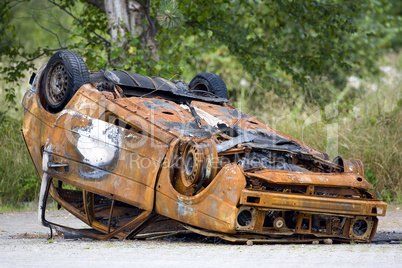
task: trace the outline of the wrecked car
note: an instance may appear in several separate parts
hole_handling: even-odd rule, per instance
[[[31,87],[23,97],[24,116],[22,133],[29,153],[41,179],[41,186],[38,212],[40,222],[51,229],[74,232],[98,239],[135,239],[166,235],[182,230],[236,242],[252,241],[257,243],[308,242],[325,240],[367,242],[372,240],[378,224],[377,216],[385,216],[387,204],[379,200],[370,192],[373,188],[364,177],[364,169],[361,160],[346,160],[339,156],[331,161],[328,155],[272,128],[250,115],[244,113],[229,104],[226,85],[218,75],[210,73],[197,74],[189,84],[182,81],[174,81],[117,70],[89,71],[81,57],[72,51],[58,51],[31,79]],[[49,193],[56,203],[97,231],[80,230],[50,222],[46,218],[46,203]],[[176,224],[164,224],[163,218]],[[150,232],[146,232],[152,225],[157,226]]]

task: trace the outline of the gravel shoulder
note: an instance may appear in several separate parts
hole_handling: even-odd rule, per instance
[[[402,260],[402,243],[395,243],[402,240],[402,207],[391,205],[385,217],[381,218],[375,240],[395,240],[394,244],[385,243],[359,244],[317,245],[306,244],[298,245],[252,245],[216,244],[209,242],[180,239],[168,239],[144,241],[97,241],[81,239],[74,240],[55,238],[52,243],[47,240],[49,229],[42,226],[38,223],[36,211],[14,212],[0,214],[0,267],[42,266],[47,265],[58,267],[75,267],[79,266],[98,267],[116,265],[120,267],[136,266],[197,267],[243,267],[247,266],[258,267],[265,267],[269,265],[279,265],[289,267],[304,267],[316,265],[323,265],[327,267],[348,267],[357,266],[376,267],[381,266],[386,267],[393,266],[400,267]],[[58,211],[50,210],[47,214],[48,219],[55,222],[63,223],[69,227],[86,228],[85,224],[76,219],[70,214],[63,210]]]

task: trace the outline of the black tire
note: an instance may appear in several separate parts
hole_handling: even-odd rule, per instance
[[[63,50],[55,53],[50,59],[46,66],[41,83],[41,93],[43,94],[46,104],[46,108],[49,112],[56,113],[60,112],[67,104],[82,85],[89,83],[89,73],[86,64],[80,56],[72,51]]]
[[[224,82],[221,77],[220,78],[217,74],[211,73],[199,73],[193,78],[189,84],[190,91],[191,90],[200,91],[198,90],[210,92],[219,97],[228,100],[228,93],[227,88]]]

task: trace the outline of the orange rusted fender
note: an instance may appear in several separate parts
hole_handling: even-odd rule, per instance
[[[226,166],[220,171],[212,182],[200,193],[193,196],[185,196],[176,191],[169,182],[171,178],[167,175],[162,177],[158,184],[155,203],[155,209],[158,214],[174,219],[187,224],[210,230],[226,233],[235,233],[235,226],[237,214],[237,205],[240,198],[241,190],[245,188],[246,183],[245,178],[240,169],[237,165],[231,164]]]

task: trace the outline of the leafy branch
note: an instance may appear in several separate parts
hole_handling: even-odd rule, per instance
[[[87,29],[97,37],[102,40],[103,44],[108,48],[111,46],[110,42],[100,35],[94,30],[86,25],[85,24],[83,21],[78,18],[68,10],[66,8],[52,0],[49,0],[47,1],[58,7],[67,14],[73,18],[83,27],[85,27],[85,29]]]

